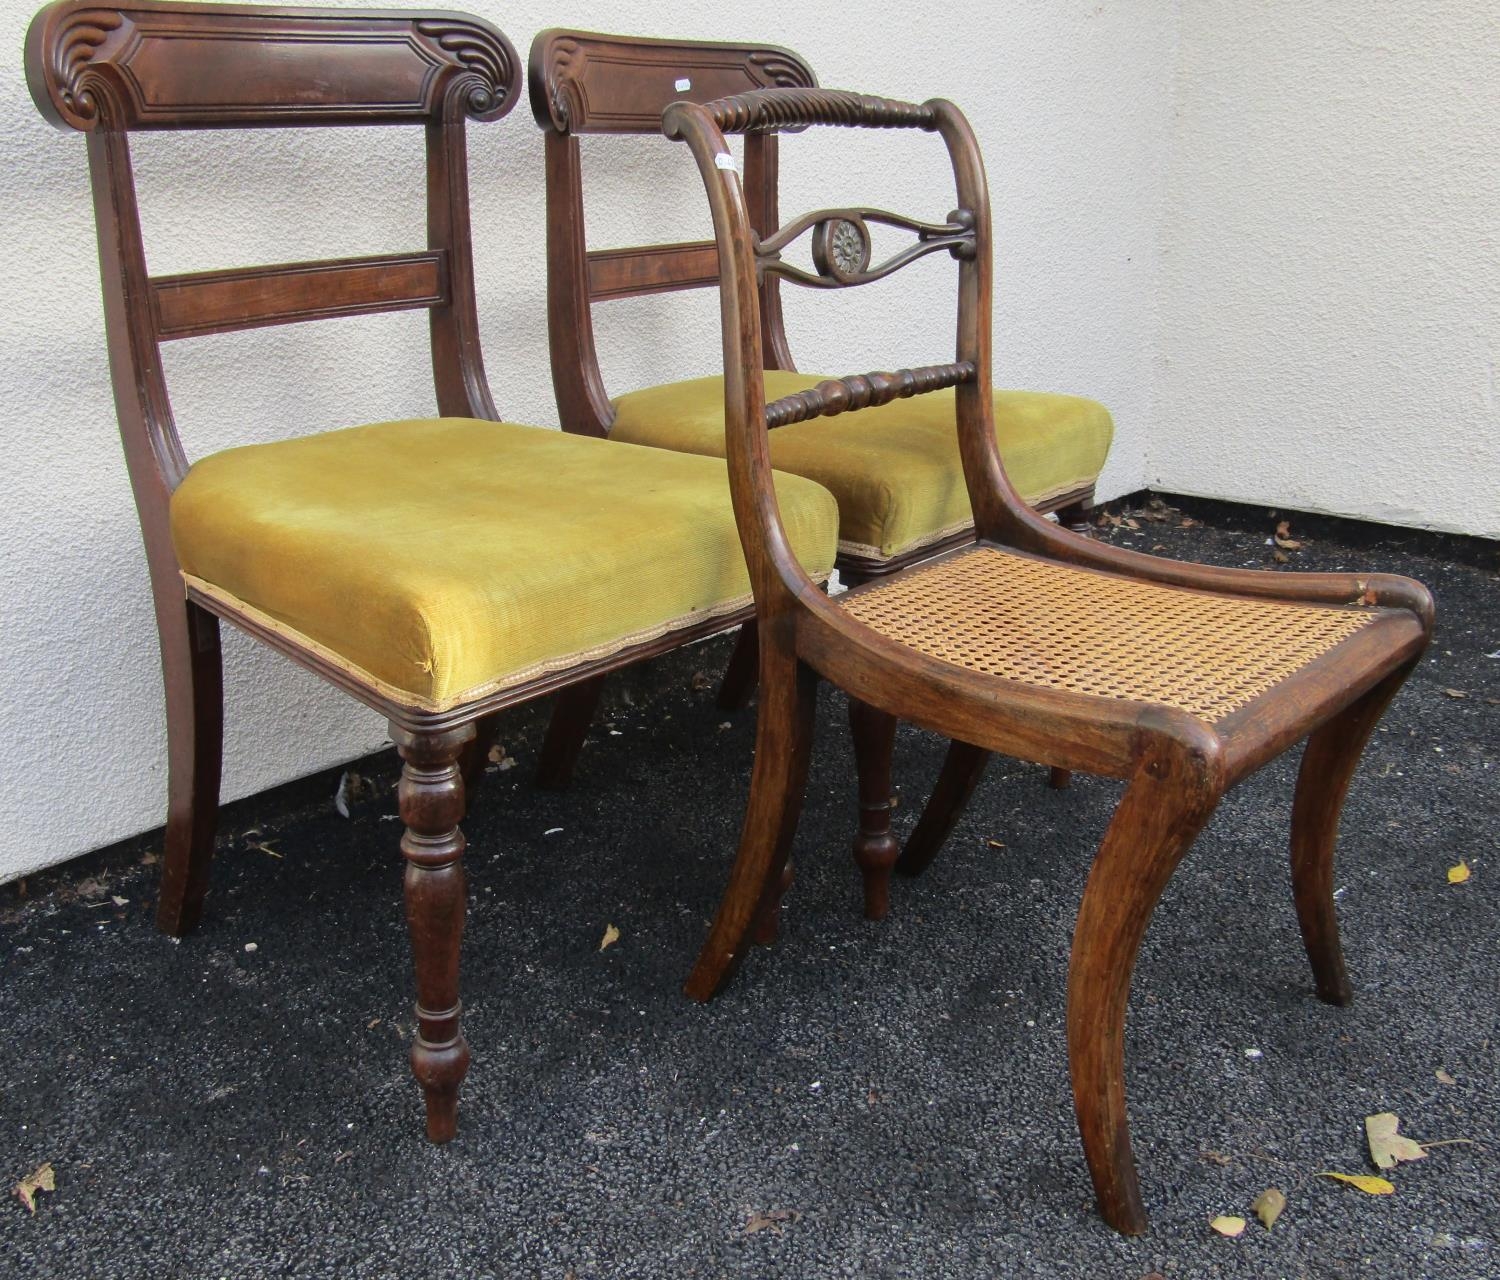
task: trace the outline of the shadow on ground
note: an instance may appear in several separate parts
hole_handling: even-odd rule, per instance
[[[1132,998],[1128,1087],[1152,1233],[1137,1242],[1115,1237],[1095,1216],[1070,1110],[1063,1032],[1065,962],[1083,877],[1119,789],[1089,778],[1052,793],[1037,766],[997,761],[947,852],[922,880],[897,884],[890,920],[864,923],[849,854],[855,795],[842,696],[824,690],[816,758],[781,943],[753,954],[724,996],[704,1009],[679,994],[731,856],[748,772],[754,713],[720,714],[694,671],[718,672],[725,643],[699,647],[635,676],[594,734],[572,792],[546,795],[529,785],[539,717],[522,713],[505,738],[517,767],[489,774],[468,826],[471,899],[463,977],[473,1061],[455,1144],[428,1147],[406,1062],[410,989],[390,757],[359,765],[377,784],[346,820],[334,811],[330,779],[227,808],[205,923],[180,945],[152,930],[152,838],[95,855],[0,896],[0,1177],[11,1182],[50,1160],[58,1181],[30,1217],[16,1199],[0,1205],[0,1257],[12,1277],[963,1277],[1491,1277],[1500,1275],[1499,1085],[1500,569],[1493,547],[1294,517],[1289,568],[1397,569],[1429,582],[1441,604],[1437,643],[1372,742],[1347,809],[1337,884],[1356,1004],[1338,1011],[1314,1000],[1291,906],[1284,851],[1295,754],[1232,792],[1169,888],[1144,944]],[[1276,515],[1183,503],[1183,511],[1102,530],[1115,542],[1226,564],[1270,565]],[[1315,1174],[1369,1171],[1362,1117],[1386,1109],[1421,1141],[1463,1139],[1393,1173],[1397,1194],[1377,1200]],[[941,743],[905,728],[897,746],[905,828],[940,760]],[[1206,1224],[1275,1185],[1290,1202],[1275,1229],[1222,1240]],[[1463,858],[1473,874],[1459,886],[1445,872]]]

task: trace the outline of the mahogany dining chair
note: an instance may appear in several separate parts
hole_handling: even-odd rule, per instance
[[[1066,1020],[1070,1068],[1081,1139],[1103,1218],[1119,1231],[1138,1234],[1148,1225],[1131,1150],[1125,1101],[1124,1022],[1136,950],[1164,887],[1226,790],[1306,738],[1291,816],[1291,876],[1295,906],[1319,998],[1340,1005],[1351,999],[1335,918],[1332,865],[1339,811],[1366,739],[1430,641],[1434,602],[1419,582],[1381,574],[1256,572],[1169,561],[1087,540],[1042,518],[1017,494],[996,445],[991,394],[991,232],[987,183],[980,151],[963,113],[941,98],[918,104],[812,88],[750,89],[703,104],[679,101],[664,112],[664,132],[692,149],[712,213],[721,296],[728,459],[735,509],[756,595],[761,689],[752,792],[728,889],[686,989],[700,1000],[712,996],[745,953],[746,932],[761,903],[776,893],[801,803],[811,747],[814,686],[824,678],[864,702],[938,733],[1024,760],[1128,781],[1084,885],[1070,957]],[[882,212],[878,220],[913,232],[914,245],[883,266],[867,267],[869,210],[827,208],[790,223],[848,251],[823,265],[827,288],[858,284],[925,253],[947,253],[958,262],[957,334],[951,363],[834,379],[766,401],[763,277],[786,272],[775,241],[757,237],[751,187],[730,158],[727,134],[756,138],[813,126],[915,130],[940,136],[953,167],[958,207],[926,222]],[[773,434],[785,424],[846,415],[855,423],[872,407],[943,388],[956,390],[956,431],[978,539],[830,598],[798,565],[772,488]]]
[[[459,961],[466,900],[461,824],[478,720],[751,617],[750,589],[722,462],[498,421],[481,358],[471,247],[465,123],[503,118],[519,96],[519,66],[512,44],[488,22],[450,12],[264,7],[235,4],[62,0],[39,11],[26,37],[25,68],[37,109],[53,124],[85,133],[96,216],[107,342],[120,431],[146,549],[161,645],[169,755],[168,810],[157,926],[179,937],[199,923],[214,849],[222,747],[221,619],[316,673],[386,719],[403,764],[398,791],[418,1022],[410,1063],[425,1096],[429,1139],[451,1139],[470,1052],[460,1026]],[[246,130],[270,126],[408,126],[425,139],[426,246],[413,252],[155,276],[147,268],[131,156],[131,135],[150,130]],[[188,459],[175,425],[162,366],[163,343],[261,326],[411,309],[427,310],[437,416],[320,431]],[[836,553],[837,503],[814,482],[789,475],[776,483],[781,512],[808,574],[826,579]],[[181,174],[180,208],[214,177],[208,168]],[[298,410],[292,393],[278,416],[295,430]]]
[[[609,397],[594,339],[593,304],[718,284],[718,269],[712,241],[589,249],[586,240],[582,136],[600,148],[623,136],[658,135],[662,110],[675,101],[703,101],[757,87],[815,87],[817,80],[807,61],[792,50],[766,45],[656,39],[559,29],[540,32],[531,45],[529,80],[531,106],[546,139],[550,349],[561,422],[568,431],[722,458],[725,454],[722,377],[709,376],[635,390]],[[952,394],[876,408],[857,427],[838,421],[791,422],[774,432],[770,448],[776,468],[816,479],[836,495],[840,509],[839,575],[846,585],[875,580],[975,539],[954,426]],[[1029,504],[1079,528],[1086,526],[1096,481],[1110,446],[1114,424],[1104,406],[1079,396],[998,389],[991,398],[998,442],[1014,480]],[[859,777],[859,827],[853,853],[863,875],[865,915],[878,920],[888,909],[890,873],[901,851],[891,833],[892,769],[896,719],[866,702],[851,700],[850,713]],[[781,279],[821,288],[865,273],[869,254],[860,241],[814,237],[812,255],[831,270],[815,276],[788,270],[764,273],[759,283],[764,388],[770,398],[812,388],[823,376],[796,371],[784,322],[779,287]],[[946,840],[980,778],[989,754],[972,744],[953,742],[927,805],[907,841],[903,867],[926,866]],[[805,220],[779,227],[778,140],[769,132],[746,137],[742,181],[752,229],[766,248],[765,261],[780,260],[778,250],[806,230]],[[598,690],[583,689],[555,714],[543,762],[550,775],[566,779],[588,724]],[[742,706],[756,683],[756,628],[744,626],[721,691],[721,705]],[[770,911],[760,939],[775,927]]]

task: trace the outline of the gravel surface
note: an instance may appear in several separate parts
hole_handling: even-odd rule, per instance
[[[568,794],[539,793],[529,781],[540,716],[522,711],[505,737],[517,767],[490,772],[468,824],[471,903],[465,954],[466,1027],[474,1054],[456,1143],[429,1147],[404,1052],[412,1026],[390,754],[357,765],[375,784],[340,817],[327,776],[226,808],[204,925],[180,944],[153,931],[155,835],[0,890],[0,1178],[10,1183],[50,1161],[58,1184],[30,1217],[16,1199],[0,1204],[0,1275],[20,1277],[917,1277],[1500,1277],[1500,947],[1500,560],[1494,545],[1293,516],[1288,568],[1394,569],[1426,580],[1440,600],[1438,641],[1372,741],[1345,814],[1338,897],[1356,1004],[1337,1010],[1315,1000],[1290,901],[1284,853],[1295,753],[1233,791],[1168,888],[1145,941],[1134,984],[1128,1050],[1134,1138],[1153,1229],[1138,1241],[1117,1237],[1096,1217],[1070,1107],[1064,1044],[1065,966],[1081,884],[1120,785],[1086,777],[1055,793],[1037,766],[997,760],[948,849],[920,881],[897,883],[888,921],[863,922],[850,856],[855,790],[841,694],[824,689],[812,777],[780,943],[753,953],[722,997],[701,1008],[679,994],[731,857],[748,773],[754,712],[724,716],[695,672],[722,668],[724,640],[672,656],[622,681]],[[1276,514],[1182,501],[1165,519],[1102,529],[1112,541],[1219,563],[1270,566]],[[1389,1109],[1419,1141],[1459,1140],[1394,1171],[1395,1195],[1371,1198],[1318,1172],[1371,1173],[1362,1118]],[[896,762],[905,831],[941,758],[941,742],[903,727]],[[1248,1209],[1272,1185],[1289,1207],[1269,1233]],[[1251,1218],[1240,1239],[1216,1237],[1208,1220],[1224,1212]],[[1461,858],[1473,869],[1467,884],[1446,878]]]

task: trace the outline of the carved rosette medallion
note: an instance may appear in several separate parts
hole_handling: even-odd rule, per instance
[[[834,217],[818,223],[814,230],[812,245],[813,264],[820,275],[848,284],[859,278],[869,266],[872,251],[869,230],[863,219],[855,217]]]

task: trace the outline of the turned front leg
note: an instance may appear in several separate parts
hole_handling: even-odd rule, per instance
[[[392,737],[404,762],[398,792],[400,814],[406,828],[400,845],[406,861],[405,902],[416,974],[418,1030],[410,1054],[413,1073],[425,1094],[428,1138],[438,1144],[455,1137],[458,1092],[469,1066],[470,1052],[460,1029],[459,958],[465,911],[465,882],[461,859],[466,843],[459,826],[466,805],[459,759],[476,732],[472,724],[438,733],[411,733],[392,724]]]

